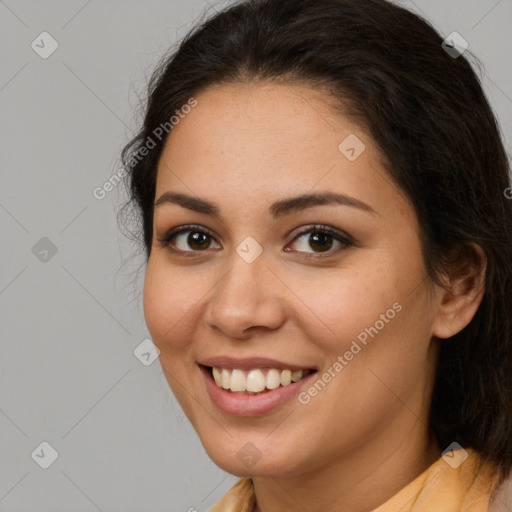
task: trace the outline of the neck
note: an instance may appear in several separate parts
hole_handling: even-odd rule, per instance
[[[411,431],[406,436],[389,435],[401,431],[394,425],[390,425],[391,432],[387,432],[387,442],[383,443],[382,439],[375,439],[364,447],[360,446],[338,458],[310,472],[290,477],[254,477],[253,482],[256,498],[255,512],[269,512],[277,510],[318,512],[328,510],[334,510],[356,512],[365,512],[372,510],[385,502],[424,471],[441,456],[441,451],[435,438],[423,424],[416,422],[417,432],[413,435]]]

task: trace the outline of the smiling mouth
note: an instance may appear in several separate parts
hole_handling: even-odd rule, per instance
[[[293,370],[277,368],[232,369],[199,365],[207,370],[218,387],[235,394],[244,394],[253,395],[266,393],[280,387],[286,387],[297,382],[308,375],[317,371],[313,369],[305,369]]]

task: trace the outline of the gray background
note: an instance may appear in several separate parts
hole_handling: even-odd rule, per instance
[[[119,231],[114,214],[124,198],[119,186],[100,201],[92,193],[120,168],[119,152],[137,127],[139,100],[149,74],[164,52],[184,34],[195,20],[230,3],[199,0],[102,1],[96,0],[50,1],[0,0],[0,146],[1,164],[0,209],[1,246],[0,289],[1,326],[0,413],[0,511],[120,511],[206,511],[238,480],[215,466],[204,453],[199,440],[171,394],[158,362],[145,367],[132,351],[149,335],[144,322],[141,295],[144,273],[134,274],[142,259]],[[512,30],[512,0],[404,0],[401,4],[429,18],[444,36],[457,30],[484,65],[483,84],[501,125],[510,155],[512,127]],[[30,46],[43,30],[49,32],[60,47],[44,60]],[[58,459],[46,470],[35,462],[51,455],[36,450],[44,440],[58,452]],[[58,250],[55,255],[41,253],[50,243]]]

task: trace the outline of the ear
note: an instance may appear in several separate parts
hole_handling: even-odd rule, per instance
[[[483,298],[485,287],[485,276],[487,265],[487,259],[483,250],[478,244],[471,243],[458,251],[444,277],[445,289],[439,287],[437,296],[438,300],[437,314],[434,321],[432,334],[438,338],[448,338],[456,334],[469,324],[476,312]]]

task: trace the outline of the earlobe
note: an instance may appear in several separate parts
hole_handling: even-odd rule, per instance
[[[471,322],[482,300],[485,289],[485,276],[487,265],[487,259],[483,250],[479,245],[472,243],[464,248],[453,261],[451,268],[447,273],[445,279],[445,289],[439,288],[437,313],[432,333],[436,338],[448,338],[458,333]]]

